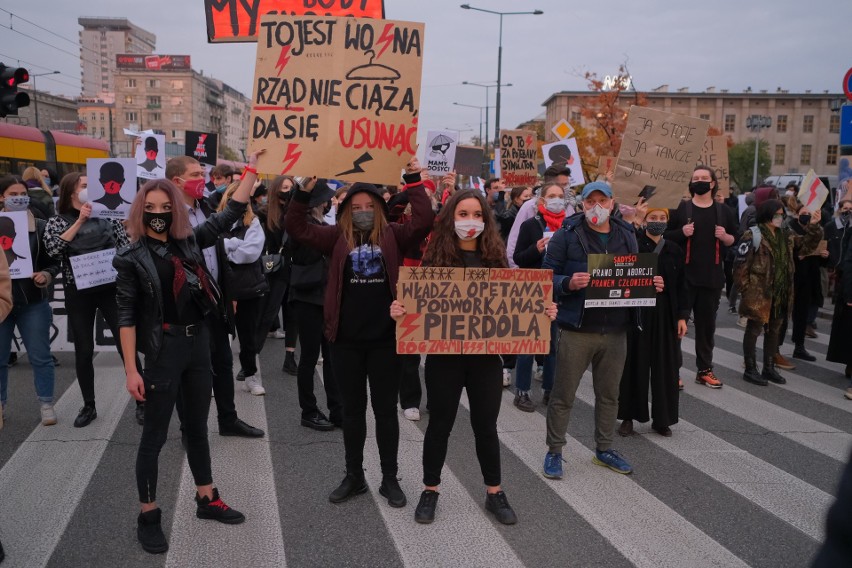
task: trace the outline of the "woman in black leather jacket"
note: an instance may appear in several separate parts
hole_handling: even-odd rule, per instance
[[[131,244],[118,253],[113,262],[118,273],[116,294],[121,344],[126,351],[141,351],[145,357],[145,367],[141,374],[132,358],[125,362],[127,389],[134,398],[146,401],[144,426],[136,461],[136,479],[142,509],[138,519],[137,536],[144,550],[153,553],[165,552],[169,547],[161,528],[161,512],[156,503],[158,456],[167,436],[170,418],[180,389],[183,409],[182,417],[187,457],[197,488],[197,517],[232,524],[244,522],[244,515],[224,504],[213,485],[207,427],[212,382],[208,327],[205,321],[207,314],[223,309],[220,292],[205,266],[201,249],[213,245],[220,234],[230,228],[245,212],[250,192],[257,175],[254,167],[258,155],[254,152],[237,191],[225,210],[208,218],[206,222],[192,229],[178,188],[168,180],[151,180],[140,189],[131,207],[127,221]]]

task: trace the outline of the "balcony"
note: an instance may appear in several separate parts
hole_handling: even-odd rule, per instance
[[[207,93],[206,100],[209,104],[223,108],[226,106],[223,98],[213,93]]]

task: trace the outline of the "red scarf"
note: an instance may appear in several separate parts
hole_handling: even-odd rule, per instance
[[[538,211],[542,216],[546,223],[547,228],[551,231],[554,232],[560,228],[566,215],[566,211],[564,210],[558,214],[548,211],[542,204],[538,204]]]

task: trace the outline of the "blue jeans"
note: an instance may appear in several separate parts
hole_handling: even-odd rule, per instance
[[[0,399],[4,404],[7,400],[8,364],[15,327],[17,326],[33,370],[35,388],[38,399],[45,403],[53,403],[55,377],[53,361],[50,348],[50,332],[52,321],[52,311],[47,299],[25,305],[15,305],[9,315],[0,325]]]
[[[554,322],[551,326],[550,352],[544,357],[543,380],[542,389],[546,391],[552,390],[556,365],[556,338],[558,334],[558,328]],[[518,355],[516,366],[515,386],[517,391],[529,391],[531,387],[532,373],[532,366],[535,356],[533,355]]]

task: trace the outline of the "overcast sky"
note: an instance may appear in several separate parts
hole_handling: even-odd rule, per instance
[[[498,11],[543,10],[545,14],[504,17],[503,82],[514,85],[503,89],[501,126],[510,128],[543,112],[542,104],[554,91],[586,89],[585,81],[577,75],[588,69],[603,75],[614,73],[627,56],[637,90],[650,90],[662,84],[700,92],[709,86],[739,92],[750,86],[755,90],[783,88],[795,92],[842,92],[842,79],[851,62],[852,36],[850,0],[708,0],[702,3],[665,0],[617,0],[610,2],[551,0],[479,0],[471,5]],[[98,0],[7,0],[0,9],[0,63],[14,63],[17,58],[33,73],[59,69],[63,75],[39,78],[37,88],[72,96],[79,94],[78,16],[124,17],[157,35],[157,53],[190,54],[194,68],[221,79],[251,97],[255,44],[207,44],[202,0]],[[453,102],[485,106],[485,89],[460,84],[464,82],[496,82],[499,17],[460,8],[460,0],[385,0],[386,18],[426,22],[426,31],[420,129],[422,137],[428,127],[461,129],[463,139],[479,134],[479,110],[454,106]],[[12,28],[57,47],[50,47],[10,30],[9,12],[40,25],[44,30],[12,16]],[[491,89],[490,105],[494,104],[495,89]],[[494,114],[491,110],[491,130],[494,126]]]

